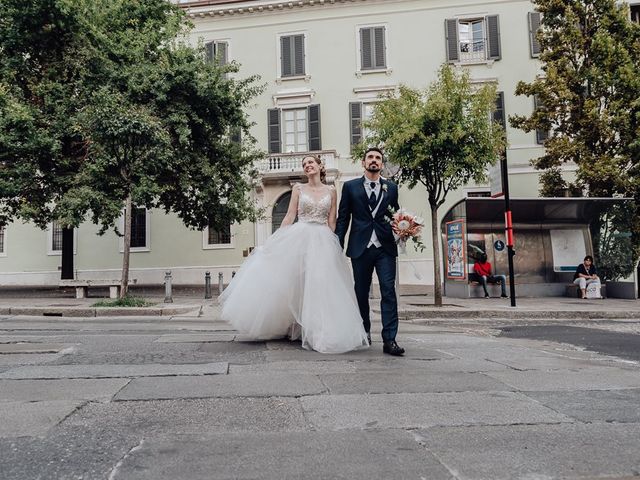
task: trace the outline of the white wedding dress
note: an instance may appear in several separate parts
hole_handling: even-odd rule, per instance
[[[330,186],[321,198],[315,200],[303,185],[295,185],[299,189],[298,222],[278,229],[261,247],[256,248],[244,263],[220,298],[222,306],[222,319],[228,322],[237,330],[253,339],[260,340],[276,339],[288,336],[294,340],[300,338],[304,348],[324,353],[341,353],[369,346],[356,301],[351,273],[345,256],[337,238],[328,226],[327,221],[331,203]]]

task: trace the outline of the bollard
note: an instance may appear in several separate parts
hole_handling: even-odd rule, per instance
[[[223,280],[223,273],[221,272],[219,272],[218,277],[218,293],[220,296],[223,292],[224,287]]]
[[[171,271],[166,271],[165,276],[165,296],[164,303],[173,303],[172,294],[172,278]]]
[[[205,272],[205,299],[210,299],[212,298],[211,289],[211,275],[209,271]]]

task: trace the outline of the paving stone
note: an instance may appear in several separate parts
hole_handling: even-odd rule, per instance
[[[528,392],[527,396],[554,410],[583,422],[603,422],[640,423],[640,389],[631,389],[629,390],[595,391],[545,392]]]
[[[80,426],[94,430],[105,429],[134,432],[145,437],[164,433],[187,434],[199,434],[233,432],[272,432],[309,430],[298,400],[294,398],[270,397],[268,398],[220,398],[134,401],[103,403],[90,403],[64,421],[65,426]]]
[[[282,434],[274,433],[210,435],[202,436],[167,436],[145,440],[141,447],[126,458],[114,476],[114,480],[155,480],[159,478],[187,478],[191,480],[242,479],[284,479],[387,480],[391,478],[427,478],[431,480],[448,480],[453,478],[437,460],[414,441],[411,434],[403,431],[371,432],[309,432]]]
[[[585,479],[608,478],[612,479],[635,478],[640,474],[640,424],[581,424],[493,426],[454,428],[434,428],[416,432],[416,438],[460,479],[489,480],[537,479]]]
[[[292,374],[275,372],[260,374],[236,374],[223,376],[189,377],[172,377],[164,378],[161,382],[156,379],[144,378],[135,379],[131,382],[116,396],[116,400],[174,399],[179,398],[236,397],[245,396],[256,397],[282,396],[282,397],[317,394],[325,392],[326,388],[320,381],[317,376],[305,374]]]
[[[70,345],[43,343],[26,343],[20,342],[18,343],[0,343],[0,354],[22,354],[45,353],[57,353],[66,348]]]
[[[491,372],[487,372],[488,375],[521,391],[604,390],[636,388],[640,388],[640,369],[631,370],[603,367],[594,367],[582,370],[524,371],[515,371],[511,370]]]
[[[61,354],[11,354],[9,355],[0,355],[0,366],[13,366],[26,365],[45,364],[53,362],[60,358]]]
[[[49,429],[58,423],[82,404],[84,402],[77,400],[62,400],[58,401],[26,402],[0,402],[0,438],[26,436],[36,436],[45,435]]]
[[[22,401],[69,400],[73,399],[86,400],[108,401],[123,387],[128,383],[129,379],[58,379],[56,380],[0,380],[0,401]]]
[[[220,333],[218,334],[166,334],[159,337],[155,342],[164,343],[191,343],[214,342],[232,342],[236,336],[234,333]]]
[[[361,395],[325,395],[304,397],[300,399],[307,418],[317,429],[328,430],[377,428],[421,428],[440,425],[503,425],[527,423],[547,423],[572,422],[571,418],[554,411],[521,394],[508,392],[460,392],[456,393],[409,393]]]
[[[229,364],[229,374],[239,374],[269,372],[285,372],[290,374],[299,373],[315,374],[326,373],[355,373],[358,369],[358,364],[353,361],[311,361],[278,361],[266,363],[252,364],[243,365]]]
[[[151,364],[145,365],[53,365],[16,367],[0,375],[0,379],[48,379],[71,378],[105,378],[150,377],[182,375],[206,375],[227,374],[228,364],[223,362],[216,363],[177,365]]]
[[[382,353],[382,343],[378,342],[374,342],[370,348],[336,355],[321,354],[317,352],[305,350],[298,346],[298,348],[273,348],[273,343],[270,342],[266,355],[267,361],[298,360],[320,360],[318,361],[349,360],[359,361],[366,360],[376,360],[387,356]],[[433,360],[452,358],[448,354],[436,350],[418,346],[411,348],[405,345],[407,352],[403,358],[397,357],[396,361],[402,361],[402,359]]]
[[[71,429],[53,428],[45,438],[27,437],[0,439],[0,472],[2,472],[2,480],[104,480],[108,479],[116,464],[133,448],[140,443],[141,438],[127,431],[89,430],[76,427]]]
[[[441,392],[488,391],[510,391],[514,389],[506,385],[482,374],[470,373],[433,373],[426,368],[422,370],[407,370],[391,372],[361,372],[356,375],[348,374],[326,374],[320,375],[322,382],[328,387],[331,394],[368,393],[398,393]]]

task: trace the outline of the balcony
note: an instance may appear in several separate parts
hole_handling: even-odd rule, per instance
[[[280,179],[298,179],[304,177],[304,173],[302,167],[302,161],[304,157],[311,154],[315,155],[319,155],[323,162],[327,173],[327,181],[330,182],[334,179],[337,173],[337,154],[335,150],[322,150],[324,151],[271,154],[267,158],[257,161],[257,168],[262,177],[263,182],[271,180],[276,181]]]

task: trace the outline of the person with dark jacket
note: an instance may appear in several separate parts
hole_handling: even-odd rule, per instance
[[[582,295],[582,299],[586,299],[587,297],[586,293],[587,285],[594,283],[597,283],[598,293],[600,289],[600,280],[597,274],[597,270],[593,263],[593,257],[589,255],[585,256],[582,264],[578,265],[574,277],[574,284],[579,285]]]

